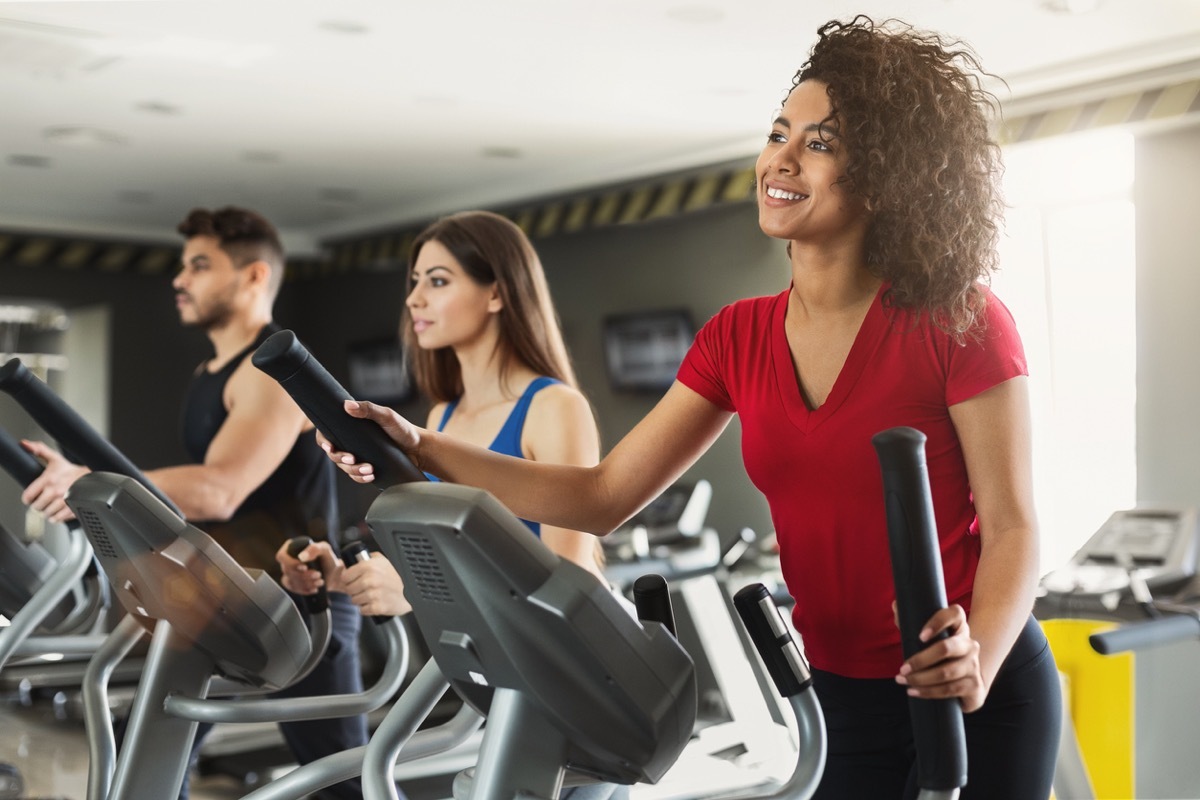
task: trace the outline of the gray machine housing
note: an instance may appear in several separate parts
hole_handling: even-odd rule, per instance
[[[552,554],[497,500],[482,490],[442,483],[414,483],[391,487],[373,504],[367,518],[377,544],[405,579],[406,594],[435,660],[456,691],[475,709],[486,715],[498,688],[518,692],[531,713],[545,720],[565,741],[565,767],[603,780],[621,783],[656,782],[674,762],[692,734],[696,710],[695,672],[690,657],[660,624],[641,625],[624,611],[605,585],[581,568]]]

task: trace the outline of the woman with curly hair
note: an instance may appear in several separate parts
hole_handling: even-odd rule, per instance
[[[756,166],[760,229],[788,242],[792,284],[777,295],[739,301],[719,311],[698,334],[672,386],[655,408],[593,469],[506,460],[406,422],[388,409],[349,401],[348,414],[374,420],[429,473],[489,490],[522,517],[604,535],[676,480],[739,414],[747,473],[769,501],[787,586],[797,602],[792,616],[812,664],[830,735],[829,760],[818,798],[898,798],[916,794],[907,698],[958,698],[966,715],[969,767],[965,798],[1046,798],[1050,792],[1062,706],[1053,659],[1031,612],[1038,571],[1038,536],[1032,494],[1030,427],[1024,352],[1010,314],[984,283],[995,266],[1000,211],[998,147],[990,140],[977,60],[964,45],[892,21],[880,24],[861,18],[826,24],[774,122]],[[912,426],[927,435],[926,454],[949,606],[929,619],[921,638],[949,634],[905,662],[894,617],[882,482],[870,437],[892,426]],[[341,451],[329,456],[360,483],[373,479],[372,467]]]

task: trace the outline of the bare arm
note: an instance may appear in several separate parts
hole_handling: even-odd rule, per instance
[[[1018,376],[949,409],[962,446],[975,506],[979,517],[982,549],[974,584],[969,621],[957,607],[936,614],[927,627],[931,634],[940,628],[955,629],[957,634],[908,660],[915,673],[908,676],[910,685],[923,697],[959,696],[966,712],[979,708],[1032,609],[1038,573],[1038,534],[1033,501],[1031,435],[1027,380]],[[928,675],[914,675],[923,669]]]
[[[147,477],[169,497],[188,519],[214,521],[227,520],[251,492],[260,486],[282,463],[298,437],[308,425],[306,418],[279,384],[256,368],[247,360],[235,370],[227,386],[228,415],[209,447],[202,464],[169,467],[147,472]]]
[[[591,467],[599,462],[599,435],[587,400],[577,391],[564,385],[548,387],[535,396],[523,433],[522,447],[528,459],[550,463]],[[597,539],[591,534],[552,525],[542,525],[540,538],[552,552],[602,577],[602,572],[596,557]]]
[[[573,530],[607,535],[669,486],[707,450],[728,424],[732,416],[677,381],[650,413],[595,468],[554,464],[501,455],[415,426],[390,409],[367,403],[346,402],[347,412],[354,416],[373,420],[426,471],[452,481],[487,489],[518,516]],[[374,480],[373,467],[358,463],[352,454],[331,451],[328,441],[318,435],[318,440],[342,470],[360,483]]]

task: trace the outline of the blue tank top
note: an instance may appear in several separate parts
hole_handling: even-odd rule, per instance
[[[528,385],[488,449],[496,453],[519,457],[523,457],[521,446],[521,437],[530,405],[535,394],[546,387],[561,382],[553,378],[543,376],[535,379]],[[458,404],[458,398],[447,404],[438,427],[439,432],[443,431]],[[540,538],[540,523],[527,520],[521,520],[533,533]],[[434,480],[438,478],[428,476]]]

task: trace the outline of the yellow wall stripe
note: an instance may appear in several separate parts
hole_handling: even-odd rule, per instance
[[[23,266],[37,266],[43,263],[53,249],[55,244],[53,240],[45,238],[37,238],[27,241],[16,254],[15,260]]]
[[[536,225],[534,235],[538,237],[547,237],[552,235],[557,232],[560,220],[562,216],[563,206],[559,203],[551,203],[543,208],[540,216]]]
[[[1165,88],[1149,112],[1148,119],[1162,119],[1180,116],[1187,113],[1200,96],[1200,80],[1197,80]]]
[[[651,198],[656,187],[652,185],[638,188],[627,197],[618,219],[619,224],[628,224],[640,221],[650,205]]]
[[[177,251],[165,248],[147,250],[137,262],[136,267],[138,272],[149,275],[160,274],[166,272],[174,259]]]
[[[752,199],[752,193],[756,177],[754,168],[746,168],[730,175],[721,193],[722,202],[731,202],[744,201]]]
[[[102,271],[114,272],[124,270],[129,264],[135,251],[133,247],[128,245],[112,245],[106,249],[99,259],[97,266]]]
[[[682,182],[676,182],[665,185],[661,190],[653,206],[644,218],[645,221],[672,217],[678,215],[682,205],[686,183]]]
[[[588,214],[591,208],[592,202],[591,198],[586,197],[575,200],[571,205],[563,224],[562,228],[563,232],[571,233],[580,231],[586,226],[588,218]]]
[[[91,242],[73,242],[56,258],[56,265],[66,269],[77,269],[83,266],[94,254],[98,248],[96,244]]]
[[[620,193],[614,192],[610,192],[602,197],[598,203],[592,218],[592,224],[595,226],[606,226],[614,223],[619,209],[622,197]]]
[[[695,212],[715,205],[753,202],[754,168],[744,162],[712,166],[686,175],[657,176],[626,187],[594,190],[501,211],[532,237],[540,238],[615,225],[667,219]],[[994,135],[1002,145],[1116,125],[1200,115],[1200,78],[998,121]],[[147,255],[166,249],[162,245],[97,241],[85,238],[4,232],[0,234],[0,257],[22,266],[79,269],[161,271],[160,255]],[[326,255],[305,259],[290,259],[289,278],[341,273],[362,268],[398,268],[404,264],[413,238],[424,224],[412,223],[392,229],[320,243]]]
[[[692,212],[710,206],[715,202],[717,194],[723,175],[719,174],[708,174],[700,177],[695,180],[683,206],[683,212]]]

